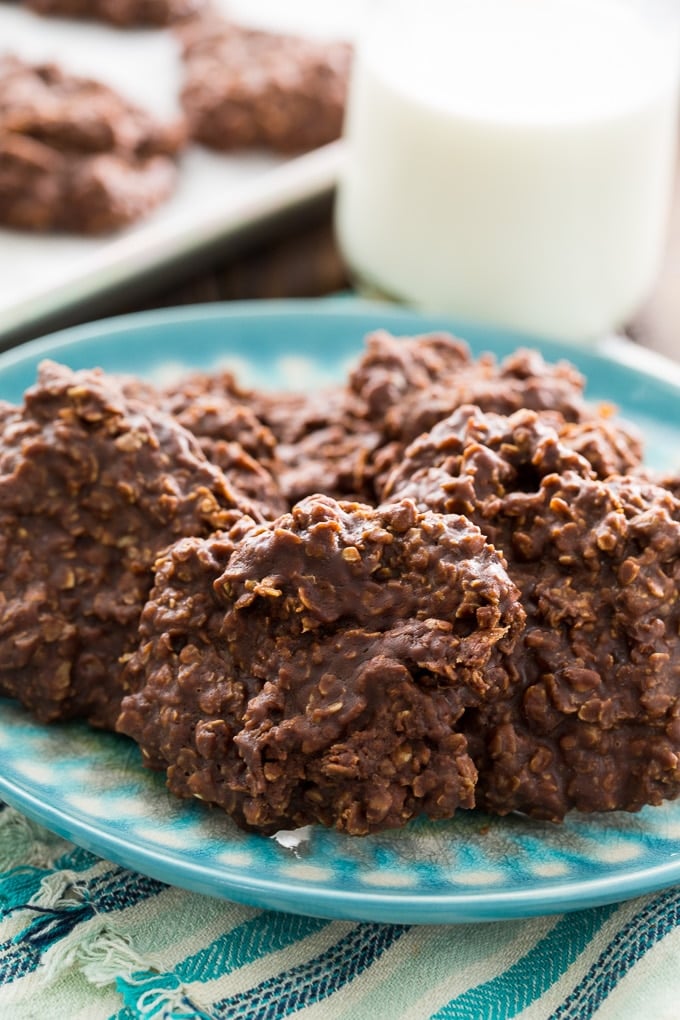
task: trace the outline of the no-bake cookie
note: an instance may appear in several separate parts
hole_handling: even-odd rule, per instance
[[[501,360],[472,357],[466,345],[443,333],[402,339],[378,332],[346,380],[309,394],[247,390],[228,372],[198,372],[169,386],[46,365],[20,408],[0,401],[0,693],[19,698],[43,721],[80,716],[136,739],[148,766],[165,771],[171,791],[220,806],[243,827],[265,833],[317,822],[357,836],[402,825],[420,813],[437,820],[469,807],[559,821],[569,811],[635,810],[680,795],[680,511],[676,473],[655,478],[641,464],[641,438],[608,407],[587,402],[581,376],[567,363],[551,365],[535,352],[520,350]]]
[[[401,825],[420,812],[434,818],[450,817],[458,807],[473,807],[476,772],[459,725],[466,708],[479,705],[507,687],[502,654],[511,651],[524,615],[500,558],[465,518],[417,512],[409,500],[380,509],[318,496],[305,499],[275,523],[248,530],[233,551],[219,539],[175,545],[158,567],[156,586],[143,615],[140,650],[129,663],[140,691],[125,698],[117,728],[138,740],[151,763],[168,765],[168,784],[174,792],[221,805],[242,824],[265,832],[318,821],[357,835]]]
[[[520,411],[507,418],[464,407],[413,443],[385,486],[385,498],[412,498],[418,506],[442,513],[465,513],[504,556],[509,575],[520,590],[527,623],[510,657],[507,694],[467,715],[464,727],[479,774],[475,804],[497,814],[517,810],[541,818],[559,821],[570,808],[583,811],[630,810],[680,795],[680,605],[677,593],[680,580],[680,503],[668,491],[633,476],[612,475],[607,469],[631,464],[624,433],[617,434],[591,423],[586,444],[583,431],[574,433],[579,450],[569,448],[570,428],[561,433],[534,412]],[[605,480],[596,478],[596,468],[607,473]],[[596,451],[591,463],[582,454]]]
[[[171,195],[177,177],[173,158],[186,140],[181,123],[163,125],[104,84],[66,73],[54,64],[30,65],[10,56],[0,60],[0,224],[21,229],[99,234],[113,231],[143,217]]]
[[[221,471],[207,462],[193,436],[166,414],[126,399],[112,379],[98,372],[76,372],[48,362],[42,366],[37,384],[26,392],[24,404],[3,416],[0,449],[0,589],[3,595],[0,622],[0,693],[18,698],[43,722],[82,716],[97,726],[113,728],[124,688],[123,672],[126,659],[136,647],[139,617],[153,582],[152,567],[157,553],[183,535],[205,535],[237,525],[246,511],[257,517],[257,510],[228,483]]]
[[[54,15],[67,17],[100,20],[119,27],[136,26],[163,26],[173,24],[194,17],[207,7],[207,0],[22,0],[25,5],[40,14],[50,16]]]
[[[168,386],[159,388],[131,377],[117,377],[126,394],[166,411],[196,437],[208,460],[222,469],[236,488],[258,506],[264,519],[274,519],[288,507],[280,482],[282,465],[278,457],[276,439],[269,429],[258,419],[246,401],[250,399],[250,394],[238,386],[232,374],[224,372],[194,373]]]
[[[182,32],[185,74],[181,96],[192,138],[219,151],[261,146],[285,153],[296,153],[315,148],[336,139],[341,133],[352,47],[342,42],[326,42],[250,28],[209,17],[190,24]]]

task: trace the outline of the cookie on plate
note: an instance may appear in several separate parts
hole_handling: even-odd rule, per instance
[[[67,73],[54,64],[30,65],[12,56],[0,60],[0,225],[39,231],[61,230],[87,234],[99,234],[115,230],[144,216],[172,194],[177,172],[173,157],[184,144],[185,134],[182,123],[164,125],[102,83]]]
[[[99,727],[113,728],[125,686],[123,674],[126,660],[136,647],[139,617],[153,582],[152,566],[158,554],[179,537],[231,530],[250,512],[257,520],[257,510],[228,483],[221,471],[206,460],[195,438],[169,415],[126,398],[112,378],[97,370],[76,372],[47,361],[41,367],[37,383],[26,392],[22,407],[2,408],[0,466],[0,694],[17,698],[43,722],[82,717]]]
[[[527,624],[508,660],[508,692],[468,716],[463,726],[477,770],[476,805],[499,814],[517,811],[557,822],[572,808],[586,812],[636,809],[680,796],[680,502],[669,492],[633,474],[611,474],[610,469],[634,468],[635,442],[607,422],[561,426],[544,414],[522,410],[507,417],[464,406],[409,446],[402,462],[390,475],[383,494],[390,499],[412,499],[421,510],[429,509],[441,514],[464,513],[504,557],[510,577],[520,590]]]
[[[221,537],[180,541],[159,560],[155,587],[142,615],[140,648],[129,662],[134,692],[123,703],[118,728],[138,741],[149,764],[166,768],[171,791],[222,806],[243,826],[266,832],[317,822],[357,835],[403,825],[415,815],[448,818],[460,807],[473,807],[476,775],[461,728],[464,715],[507,688],[503,659],[512,649],[525,617],[499,556],[465,518],[418,512],[409,500],[380,509],[318,495],[305,499],[274,523],[250,528],[233,547]]]
[[[125,393],[173,415],[182,426],[195,435],[208,460],[222,469],[229,481],[258,508],[265,519],[273,519],[283,513],[287,506],[279,483],[280,465],[278,460],[276,438],[245,403],[250,394],[239,387],[231,373],[220,371],[212,373],[202,372],[193,373],[164,388],[157,388],[149,383],[129,376],[117,376]]]

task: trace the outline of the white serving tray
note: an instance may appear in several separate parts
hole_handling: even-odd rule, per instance
[[[0,229],[0,347],[59,316],[77,304],[85,305],[104,293],[126,285],[135,286],[147,276],[183,259],[189,261],[208,248],[240,237],[283,214],[331,193],[342,160],[342,143],[338,142],[293,159],[260,152],[223,155],[192,145],[181,159],[179,184],[173,198],[140,224],[105,238],[83,238],[69,235],[47,236]],[[99,78],[164,118],[176,115],[180,73],[179,47],[172,30],[120,30],[95,23],[40,17],[13,5],[0,4],[0,53],[14,53],[32,60],[53,59],[75,72]],[[273,0],[244,0],[228,3],[228,12],[241,21],[316,35],[351,38],[355,33],[365,0],[352,0],[341,5],[320,4],[304,0],[291,0],[284,5]]]

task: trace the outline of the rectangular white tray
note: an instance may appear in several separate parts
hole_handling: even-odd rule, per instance
[[[64,235],[47,236],[0,229],[0,347],[44,324],[78,304],[86,305],[98,296],[126,285],[138,287],[140,280],[183,258],[189,261],[207,248],[242,237],[285,213],[331,193],[343,158],[341,141],[293,159],[259,152],[223,155],[192,145],[181,158],[179,185],[173,197],[144,222],[114,235],[96,239]],[[36,16],[20,8],[0,3],[0,53],[12,52],[33,60],[53,59],[77,73],[98,77],[164,118],[176,114],[180,73],[179,46],[171,30],[118,30],[100,24]],[[233,17],[262,25],[334,37],[353,37],[365,0],[353,0],[342,5],[317,4],[309,0],[289,0],[285,5],[275,0],[233,0],[227,6]]]

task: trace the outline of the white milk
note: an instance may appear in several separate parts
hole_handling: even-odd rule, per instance
[[[658,269],[671,193],[677,117],[677,51],[672,33],[659,31],[647,15],[618,0],[422,0],[412,5],[388,2],[358,50],[347,120],[348,157],[337,203],[337,231],[346,259],[359,277],[390,295],[427,307],[526,330],[577,339],[593,337],[626,319],[649,291]]]

